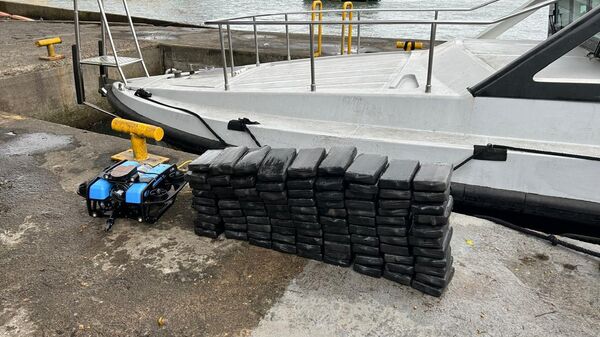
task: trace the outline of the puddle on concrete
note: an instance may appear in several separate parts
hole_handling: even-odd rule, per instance
[[[48,134],[49,133],[31,133],[27,134],[13,136],[16,137],[7,141],[0,150],[0,155],[30,155],[57,149],[62,148],[68,145],[72,142],[72,137],[68,136]]]

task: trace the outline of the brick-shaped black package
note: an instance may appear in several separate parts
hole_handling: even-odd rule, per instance
[[[356,155],[357,151],[356,147],[352,146],[336,146],[331,148],[324,159],[319,166],[318,173],[321,176],[343,176],[350,165],[354,159]]]

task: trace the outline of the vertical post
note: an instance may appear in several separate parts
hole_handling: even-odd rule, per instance
[[[425,92],[430,94],[431,90],[431,86],[433,66],[434,57],[434,53],[436,34],[437,25],[434,21],[431,26],[431,32],[429,44],[430,44],[429,49],[429,55],[427,73],[427,80]],[[438,18],[438,11],[435,11],[435,22]]]
[[[256,66],[258,66],[260,65],[259,52],[258,41],[257,32],[256,17],[252,17],[253,21],[254,39],[255,48],[256,60]]]
[[[78,55],[77,56],[80,61],[81,56],[80,53],[80,30],[79,17],[78,4],[78,0],[74,0],[74,16],[75,36],[75,43],[77,47],[77,51]]]
[[[103,22],[101,22],[101,38],[103,47],[101,53],[102,56],[106,55],[107,48],[106,45],[106,30]],[[104,5],[104,0],[102,0],[102,1]],[[100,20],[102,21],[102,19]]]
[[[220,42],[220,45],[222,57],[222,62],[223,62],[222,66],[224,78],[224,87],[225,91],[229,90],[228,76],[227,71],[227,64],[226,55],[223,36],[223,31],[222,26],[220,23],[218,26]]]
[[[228,23],[227,28],[228,41],[230,60],[230,66],[231,76],[234,77],[234,59],[232,45],[232,38],[230,26]]]
[[[316,90],[315,75],[315,63],[314,42],[314,26],[312,21],[309,25],[310,29],[310,44],[309,42],[310,50],[310,61],[311,83],[311,92],[315,92]]]
[[[357,27],[357,54],[361,53],[360,52],[361,42],[361,27],[360,22],[361,16],[361,12],[360,9],[357,13],[357,22],[358,20]]]
[[[285,25],[286,37],[287,55],[288,62],[289,61],[291,61],[290,44],[289,25],[287,24]],[[288,14],[285,14],[284,17],[284,18],[287,23],[288,19]]]

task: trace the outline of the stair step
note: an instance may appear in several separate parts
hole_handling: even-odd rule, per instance
[[[117,67],[116,60],[115,62],[115,57],[111,55],[105,56],[100,56],[84,59],[79,62],[82,64],[93,65],[113,67]],[[124,57],[117,57],[120,66],[124,66],[144,61],[140,58]]]

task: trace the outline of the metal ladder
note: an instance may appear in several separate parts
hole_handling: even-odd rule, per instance
[[[107,18],[104,6],[104,0],[97,0],[98,7],[101,15],[102,39],[99,43],[99,56],[83,59],[81,59],[80,39],[80,26],[79,17],[78,0],[74,0],[74,11],[75,37],[76,43],[73,49],[74,67],[76,85],[81,92],[81,102],[78,92],[78,103],[85,104],[85,96],[83,93],[83,80],[81,70],[81,65],[91,65],[100,67],[100,84],[106,84],[107,76],[106,67],[116,68],[124,85],[128,86],[127,79],[123,71],[123,67],[137,63],[141,63],[145,73],[146,77],[150,76],[143,58],[137,36],[126,0],[121,0],[125,11],[131,33],[133,37],[138,57],[126,57],[118,55]],[[107,55],[106,44],[106,40],[107,36],[110,44],[112,55]]]

